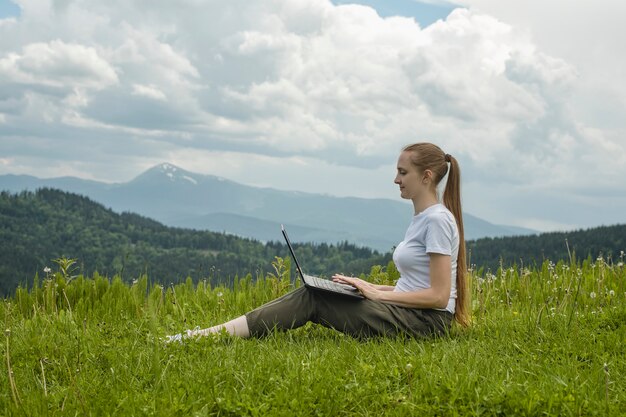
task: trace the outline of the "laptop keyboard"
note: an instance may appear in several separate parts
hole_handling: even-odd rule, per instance
[[[358,291],[354,287],[344,284],[337,283],[332,281],[312,276],[306,274],[306,278],[310,285],[321,288],[333,291],[347,292],[352,293]]]

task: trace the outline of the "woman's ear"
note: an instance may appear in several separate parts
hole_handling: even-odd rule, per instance
[[[428,169],[427,169],[423,171],[423,175],[422,180],[423,184],[428,184],[432,181],[433,175],[432,171]]]

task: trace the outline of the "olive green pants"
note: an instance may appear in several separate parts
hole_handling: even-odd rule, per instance
[[[250,335],[254,337],[262,337],[275,329],[282,331],[297,328],[309,322],[320,324],[357,338],[365,339],[378,336],[396,336],[400,334],[421,338],[446,334],[453,320],[453,313],[431,309],[406,308],[367,299],[359,299],[303,287],[301,287],[246,314]]]

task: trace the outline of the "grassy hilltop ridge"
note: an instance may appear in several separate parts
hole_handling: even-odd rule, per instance
[[[480,275],[472,271],[473,325],[465,330],[455,328],[449,337],[430,340],[388,339],[360,342],[313,324],[289,333],[278,333],[261,340],[243,340],[222,336],[163,346],[160,337],[197,325],[206,326],[237,316],[291,289],[289,271],[276,259],[276,272],[253,281],[250,276],[237,281],[232,288],[214,287],[202,281],[166,286],[150,283],[145,275],[130,283],[99,277],[71,277],[67,270],[53,271],[31,290],[18,289],[14,297],[2,300],[0,318],[5,326],[3,349],[5,358],[0,366],[0,408],[8,415],[330,415],[511,416],[623,415],[626,411],[626,283],[623,260],[612,262],[602,258],[577,264],[546,262],[538,268],[508,268]],[[373,268],[367,279],[377,282],[392,281],[381,268]]]

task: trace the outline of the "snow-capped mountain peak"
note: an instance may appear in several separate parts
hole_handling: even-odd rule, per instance
[[[145,180],[149,178],[153,180],[162,181],[166,178],[168,180],[172,182],[183,182],[195,185],[199,184],[199,175],[189,172],[169,163],[162,163],[155,166],[136,178],[136,180]]]

